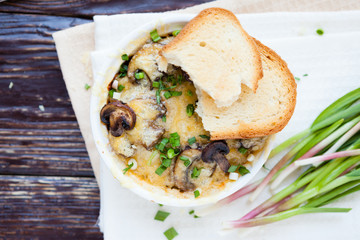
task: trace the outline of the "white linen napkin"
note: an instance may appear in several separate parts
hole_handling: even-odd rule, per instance
[[[295,77],[299,77],[297,106],[294,115],[286,128],[277,136],[277,143],[307,127],[320,111],[333,101],[347,92],[360,86],[360,11],[351,12],[307,13],[279,13],[238,15],[243,26],[249,33],[276,51],[288,64]],[[247,196],[211,215],[195,219],[187,213],[190,209],[161,206],[143,199],[119,185],[103,162],[101,162],[101,202],[100,225],[106,239],[167,239],[162,235],[165,230],[173,225],[179,234],[175,239],[234,239],[238,233],[234,232],[222,237],[217,234],[223,220],[232,220],[240,217],[269,196],[269,194],[262,194],[259,200],[252,204],[247,203]],[[345,207],[353,207],[352,212],[345,214],[314,214],[299,216],[274,224],[257,228],[247,236],[253,239],[337,239],[341,238],[354,239],[358,236],[357,229],[360,218],[360,206],[356,200],[360,195],[357,193],[331,205]],[[130,31],[137,27],[162,15],[154,14],[130,14],[132,15],[100,16],[95,16],[95,27],[96,52],[92,54],[94,74],[103,72],[110,55],[108,54],[125,33]],[[172,212],[165,222],[158,222],[153,219],[158,209]],[[317,28],[322,28],[325,32],[323,36],[318,36],[315,32]]]

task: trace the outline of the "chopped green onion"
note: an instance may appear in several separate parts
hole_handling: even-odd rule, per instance
[[[157,90],[156,93],[156,99],[158,104],[162,103],[161,102],[160,90]]]
[[[173,36],[177,36],[180,32],[180,30],[174,30],[172,33]]]
[[[198,178],[200,176],[201,170],[203,168],[199,168],[199,169],[196,167],[194,167],[191,174],[191,178]]]
[[[180,137],[178,133],[176,131],[175,133],[171,133],[170,136],[170,143],[173,148],[181,146],[180,145]]]
[[[126,168],[123,169],[123,174],[125,175],[127,171],[131,169],[133,167],[134,163],[133,162],[129,164],[128,164]]]
[[[120,91],[121,92],[125,87],[126,86],[120,85],[118,87],[118,91]]]
[[[181,85],[182,83],[183,76],[182,75],[178,75],[177,80],[178,80],[178,84]]]
[[[293,78],[297,81],[300,81],[300,78],[299,77],[295,77]]]
[[[194,218],[201,218],[197,215],[194,215]]]
[[[189,158],[188,158],[184,156],[180,156],[179,160],[180,159],[182,161],[184,161],[184,164],[187,168],[189,166],[191,162],[190,162]]]
[[[188,96],[193,96],[193,94],[191,90],[188,90],[187,93]]]
[[[171,96],[181,96],[182,95],[182,91],[169,91],[171,94]]]
[[[194,214],[194,212],[196,211],[193,210],[189,211],[189,215]]]
[[[90,85],[86,83],[84,87],[85,87],[86,90],[90,89],[91,86]]]
[[[166,122],[166,116],[165,114],[162,118],[162,121],[165,122]]]
[[[170,160],[172,159],[169,159],[165,158],[162,162],[162,164],[161,165],[167,168],[170,167],[172,161]]]
[[[140,71],[141,72],[137,72],[135,73],[135,77],[138,81],[139,80],[144,78],[144,72]]]
[[[187,115],[190,117],[194,114],[194,105],[192,104],[188,104],[186,110]]]
[[[228,172],[235,172],[237,169],[239,165],[231,165],[229,169],[228,168]]]
[[[158,167],[155,172],[157,175],[161,176],[162,174],[167,168],[161,165],[161,166]]]
[[[164,97],[167,99],[171,98],[172,94],[168,91],[167,90],[164,94]]]
[[[168,148],[167,154],[168,158],[172,159],[173,158],[175,157],[175,153],[174,149],[170,148],[169,150]]]
[[[129,60],[129,58],[127,54],[124,54],[121,56],[122,60],[127,61]]]
[[[162,204],[157,204],[161,207],[164,205]]]
[[[191,145],[195,143],[196,142],[196,138],[194,137],[190,138],[188,140],[189,145]]]
[[[240,164],[238,171],[242,176],[246,175],[247,174],[251,172],[245,167],[246,166],[241,165]]]
[[[156,156],[158,155],[158,151],[153,151],[152,154],[151,154],[147,164],[148,164],[149,167],[152,163],[152,161],[155,157]]]
[[[202,138],[205,139],[210,140],[210,136],[204,135],[198,135]]]
[[[302,75],[305,77],[309,75],[307,74]]]
[[[156,148],[160,151],[163,151],[166,145],[169,141],[169,139],[167,138],[163,138],[159,144],[158,143],[158,148]]]
[[[321,36],[322,35],[324,34],[324,30],[322,29],[318,29],[317,28],[316,33]]]
[[[194,197],[196,198],[200,196],[200,192],[197,190],[195,190],[194,193]]]
[[[155,88],[159,88],[160,86],[160,82],[156,81],[155,80],[152,84],[153,87]]]
[[[167,212],[159,210],[159,212],[158,210],[154,218],[156,220],[161,221],[163,222],[170,214],[171,213]]]
[[[154,30],[150,32],[150,35],[153,42],[159,42],[157,41],[161,40],[161,38],[158,33],[156,28],[155,30],[154,28]]]
[[[164,234],[168,240],[171,240],[175,238],[178,234],[174,228],[172,227],[170,228],[164,232]]]
[[[113,89],[112,88],[109,92],[109,97],[112,98],[113,98],[113,93],[116,91]]]
[[[243,147],[241,147],[237,150],[242,154],[245,154],[247,151],[247,149]]]

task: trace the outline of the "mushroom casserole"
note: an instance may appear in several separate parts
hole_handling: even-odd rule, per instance
[[[123,169],[123,174],[131,174],[148,183],[166,190],[175,189],[179,191],[179,197],[187,198],[196,191],[195,197],[207,196],[224,188],[226,184],[249,172],[246,167],[254,160],[254,156],[264,148],[266,137],[249,139],[231,139],[220,141],[211,141],[209,133],[203,128],[202,121],[195,111],[197,99],[194,85],[186,73],[176,66],[168,65],[166,71],[160,71],[161,59],[159,52],[163,46],[170,42],[178,32],[178,30],[161,38],[154,29],[150,34],[151,38],[132,56],[122,55],[123,62],[118,72],[108,86],[109,94],[107,104],[103,106],[100,115],[101,121],[107,125],[109,142],[118,157],[127,167]]]

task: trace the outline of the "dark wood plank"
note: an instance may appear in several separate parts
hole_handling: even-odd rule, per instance
[[[102,234],[98,231],[97,221],[100,202],[98,188],[94,178],[53,177],[44,177],[0,176],[0,239],[88,239],[102,239]]]
[[[11,0],[0,3],[0,12],[34,13],[43,14],[69,16],[74,16],[86,18],[90,18],[94,15],[107,14],[107,15],[121,13],[148,12],[156,12],[165,11],[183,8],[206,2],[210,0],[188,0],[184,1],[172,0],[136,0],[138,1],[130,0],[110,0],[106,1],[102,0],[88,0],[74,1],[76,0],[66,1],[52,0],[48,1],[38,0]]]

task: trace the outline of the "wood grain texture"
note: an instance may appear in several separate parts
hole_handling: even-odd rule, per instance
[[[102,234],[98,231],[97,219],[100,202],[98,188],[94,178],[54,177],[4,176],[0,176],[0,239],[102,239]]]
[[[156,0],[119,0],[121,1],[113,0],[73,0],[67,1],[51,0],[47,1],[39,0],[13,0],[11,1],[6,1],[0,4],[0,12],[32,13],[43,14],[69,16],[74,16],[91,19],[93,15],[106,15],[122,13],[147,12],[158,12],[179,9],[210,1],[208,0],[188,0],[184,1],[174,0],[162,0],[164,1]]]

